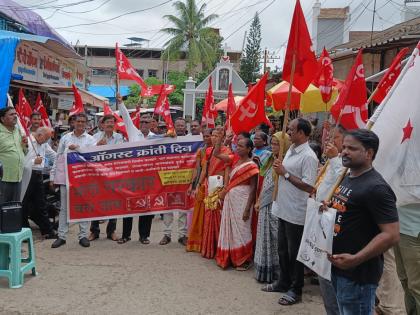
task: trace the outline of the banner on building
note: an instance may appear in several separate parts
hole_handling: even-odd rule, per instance
[[[193,209],[194,199],[187,195],[187,190],[191,181],[192,173],[196,163],[196,154],[202,143],[202,136],[187,136],[175,138],[165,138],[115,145],[99,146],[68,152],[66,159],[68,218],[70,222],[75,222],[163,213],[175,211],[184,211]]]

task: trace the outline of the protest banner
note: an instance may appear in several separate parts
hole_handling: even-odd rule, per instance
[[[202,136],[187,136],[175,138],[158,138],[116,145],[96,146],[67,152],[66,159],[66,171],[68,214],[68,221],[75,222],[146,215],[176,211],[185,211],[193,209],[194,199],[187,195],[187,190],[191,180],[196,161],[196,153],[202,144]]]

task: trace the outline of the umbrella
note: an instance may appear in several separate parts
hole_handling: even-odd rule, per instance
[[[273,105],[274,110],[278,111],[286,109],[286,104],[289,87],[289,82],[283,81],[273,87],[269,90],[267,92],[268,103]],[[299,110],[300,106],[301,92],[294,87],[292,87],[292,92],[291,103],[290,110]]]
[[[218,111],[222,111],[226,112],[227,108],[228,98],[226,98],[215,105],[216,110]],[[234,98],[236,106],[237,106],[244,97],[242,96],[234,96]]]
[[[331,107],[334,103],[338,95],[338,91],[334,86],[333,89],[332,96],[330,100],[326,105],[324,102],[320,90],[312,84],[310,84],[306,91],[301,96],[300,105],[300,109],[302,113],[322,112],[329,111]]]

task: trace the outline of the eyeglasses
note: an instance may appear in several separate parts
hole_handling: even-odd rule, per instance
[[[140,121],[140,123],[151,123],[148,121]]]

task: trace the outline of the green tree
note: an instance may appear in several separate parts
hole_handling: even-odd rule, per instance
[[[134,84],[129,87],[129,94],[124,102],[127,108],[131,109],[136,107],[140,100],[140,86],[136,84]]]
[[[197,65],[202,62],[203,68],[211,68],[217,60],[218,46],[212,46],[215,42],[214,37],[219,35],[208,25],[219,16],[212,14],[205,17],[204,12],[206,5],[205,3],[198,8],[195,0],[186,0],[185,2],[181,1],[174,2],[174,6],[177,13],[176,15],[165,15],[164,17],[172,23],[174,27],[164,28],[161,31],[173,37],[165,43],[165,50],[161,57],[167,59],[169,53],[169,59],[174,59],[178,58],[185,52],[188,61],[186,71],[189,76],[195,76]]]
[[[184,97],[184,92],[181,90],[185,88],[185,82],[188,78],[186,74],[184,72],[174,71],[169,71],[168,76],[168,84],[172,84],[176,86],[176,88],[174,92],[169,95],[169,103],[172,105],[183,105]]]
[[[240,69],[240,74],[245,83],[254,82],[258,76],[260,70],[261,42],[261,25],[258,13],[256,13],[252,22],[249,33],[247,37],[247,42],[244,56],[241,60]]]

